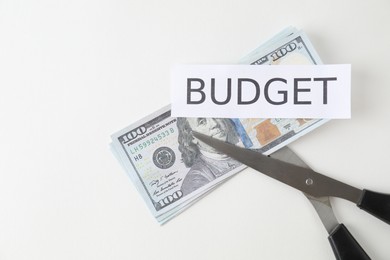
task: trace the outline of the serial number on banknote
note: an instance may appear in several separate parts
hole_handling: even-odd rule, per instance
[[[138,152],[163,139],[167,137],[175,132],[173,128],[170,128],[160,133],[153,137],[152,137],[145,141],[130,149],[130,153],[133,154],[137,153]],[[124,141],[125,143],[127,142],[125,141]]]

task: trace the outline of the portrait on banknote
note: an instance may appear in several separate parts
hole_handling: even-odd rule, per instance
[[[181,154],[183,162],[190,169],[183,180],[181,188],[183,195],[189,194],[199,188],[209,183],[240,165],[241,164],[223,154],[221,154],[209,146],[193,137],[192,131],[194,131],[212,136],[214,138],[236,144],[239,142],[239,138],[230,119],[208,118],[178,118],[177,121],[179,150]]]

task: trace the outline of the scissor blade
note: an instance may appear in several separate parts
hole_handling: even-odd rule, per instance
[[[362,191],[356,188],[318,173],[310,169],[305,168],[266,156],[254,151],[247,149],[238,147],[229,143],[221,141],[197,132],[193,132],[193,134],[196,138],[219,151],[248,166],[264,174],[299,190],[312,196],[317,197],[331,196],[336,197],[343,198],[355,203],[358,203],[362,195]]]
[[[303,193],[308,199],[311,203],[324,226],[328,233],[331,234],[339,224],[335,216],[328,196],[317,198],[309,195],[305,193]],[[306,168],[310,168],[300,157],[287,146],[286,146],[271,154],[270,157],[277,159],[302,167]]]

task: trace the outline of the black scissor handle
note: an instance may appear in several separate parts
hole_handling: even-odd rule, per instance
[[[375,192],[364,189],[361,197],[359,202],[357,204],[358,207],[373,215],[379,219],[380,219],[388,224],[390,224],[390,194],[386,194],[380,193]]]
[[[342,224],[339,224],[330,234],[328,238],[332,248],[337,260],[369,260],[371,259],[350,233],[346,227]]]

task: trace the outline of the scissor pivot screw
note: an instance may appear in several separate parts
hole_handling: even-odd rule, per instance
[[[307,179],[306,179],[305,183],[306,181],[306,185],[311,185],[315,182],[310,178],[309,178]]]

